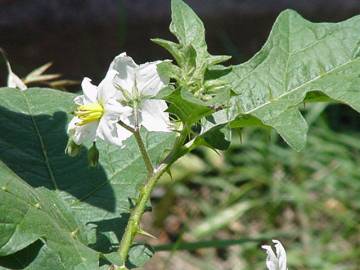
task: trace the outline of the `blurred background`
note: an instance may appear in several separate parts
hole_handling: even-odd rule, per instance
[[[153,199],[154,211],[144,217],[144,227],[159,238],[151,241],[158,252],[153,260],[146,265],[145,269],[201,270],[224,269],[265,269],[265,254],[259,247],[273,237],[281,240],[288,251],[289,269],[336,269],[356,270],[360,268],[360,117],[348,107],[337,105],[325,106],[320,104],[315,106],[304,106],[304,113],[311,126],[307,148],[298,154],[280,141],[276,134],[252,129],[240,131],[235,137],[228,152],[216,153],[207,149],[201,149],[179,161],[172,172],[172,177],[164,177],[159,188],[154,193]],[[101,80],[114,56],[125,51],[139,63],[170,57],[166,52],[148,40],[154,37],[173,39],[168,30],[170,19],[170,0],[164,0],[30,0],[0,0],[0,45],[6,52],[15,73],[22,77],[37,67],[49,61],[53,62],[51,73],[61,73],[64,79],[80,81],[85,75],[97,82]],[[228,54],[234,56],[229,64],[236,64],[245,61],[258,51],[264,43],[275,19],[281,10],[293,8],[309,20],[336,22],[360,14],[360,0],[305,0],[301,1],[285,0],[187,0],[203,20],[206,28],[209,51],[214,54]],[[0,85],[5,85],[7,73],[4,61],[0,64]],[[66,90],[75,91],[79,89],[79,85],[73,85]]]

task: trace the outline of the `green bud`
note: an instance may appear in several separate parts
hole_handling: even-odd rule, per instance
[[[91,168],[92,167],[96,167],[98,164],[99,156],[99,152],[96,146],[96,145],[95,141],[92,146],[88,151],[88,162]]]
[[[76,144],[71,138],[68,141],[67,145],[65,149],[65,154],[69,155],[71,157],[75,157],[80,154],[81,149],[81,145]]]

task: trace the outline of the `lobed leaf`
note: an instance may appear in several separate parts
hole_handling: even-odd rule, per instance
[[[229,117],[228,121],[236,120],[231,124],[240,126],[236,122],[244,117],[254,117],[260,120],[263,125],[273,127],[291,147],[300,151],[305,145],[308,126],[298,107],[308,96],[319,97],[316,93],[322,93],[322,97],[328,97],[335,101],[347,104],[356,110],[360,112],[360,59],[359,55],[360,43],[360,15],[339,23],[313,23],[304,19],[294,11],[288,10],[281,13],[274,25],[268,40],[262,49],[251,59],[247,62],[233,67],[233,71],[224,77],[237,95],[231,99],[231,106],[226,113]]]

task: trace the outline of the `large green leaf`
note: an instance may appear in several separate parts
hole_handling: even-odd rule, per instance
[[[130,209],[137,194],[139,186],[143,183],[146,175],[146,170],[134,139],[130,138],[123,149],[99,143],[100,156],[99,167],[90,169],[87,163],[87,150],[83,149],[82,153],[76,158],[65,157],[64,150],[67,141],[66,130],[67,123],[71,117],[70,113],[74,110],[73,99],[73,94],[47,89],[30,89],[24,92],[14,89],[0,88],[0,159],[20,178],[37,190],[41,187],[63,201],[78,222],[83,226],[82,233],[87,239],[86,243],[95,250],[107,253],[114,251],[123,231],[128,218]],[[143,132],[144,141],[154,163],[158,163],[164,152],[173,142],[174,136],[168,133],[151,133]],[[1,215],[12,216],[12,208],[5,207]],[[0,248],[2,248],[1,242],[4,236],[0,233]],[[27,245],[15,247],[14,252]],[[0,205],[3,205],[3,197],[0,196]],[[46,261],[52,261],[52,257],[46,257]]]
[[[224,114],[229,115],[228,121],[238,117],[241,122],[243,117],[254,117],[260,120],[264,125],[273,127],[294,149],[300,150],[304,147],[306,140],[306,135],[308,127],[298,108],[309,93],[316,96],[321,92],[333,100],[347,104],[356,110],[360,112],[360,15],[339,23],[313,23],[304,19],[294,11],[287,10],[280,14],[274,25],[268,40],[262,49],[251,59],[247,62],[233,67],[233,71],[225,77],[237,96],[232,99],[232,107]],[[232,123],[239,126],[240,124]]]
[[[1,200],[0,209],[1,213],[0,220],[0,256],[8,256],[20,251],[24,248],[40,239],[45,246],[38,245],[37,249],[33,244],[31,249],[37,251],[30,256],[34,260],[22,260],[23,256],[18,254],[18,260],[10,260],[6,257],[0,258],[0,265],[3,264],[12,268],[15,264],[28,269],[47,269],[51,268],[56,269],[97,269],[99,255],[93,250],[86,246],[86,239],[82,225],[77,222],[73,216],[69,208],[62,201],[58,199],[55,193],[42,188],[34,189],[22,180],[0,161],[0,196]]]

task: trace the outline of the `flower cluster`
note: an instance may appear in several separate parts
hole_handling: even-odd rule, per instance
[[[98,139],[120,146],[122,146],[124,140],[132,135],[131,130],[138,130],[141,126],[145,127],[148,131],[156,131],[169,132],[170,125],[166,102],[155,98],[159,91],[169,83],[169,79],[159,74],[157,70],[157,65],[162,61],[151,62],[139,65],[136,64],[132,58],[123,53],[113,60],[105,77],[98,86],[92,84],[90,78],[84,78],[81,85],[84,94],[73,99],[77,106],[74,113],[75,117],[70,122],[67,131],[71,139],[76,145],[80,145],[88,141],[94,142]]]

